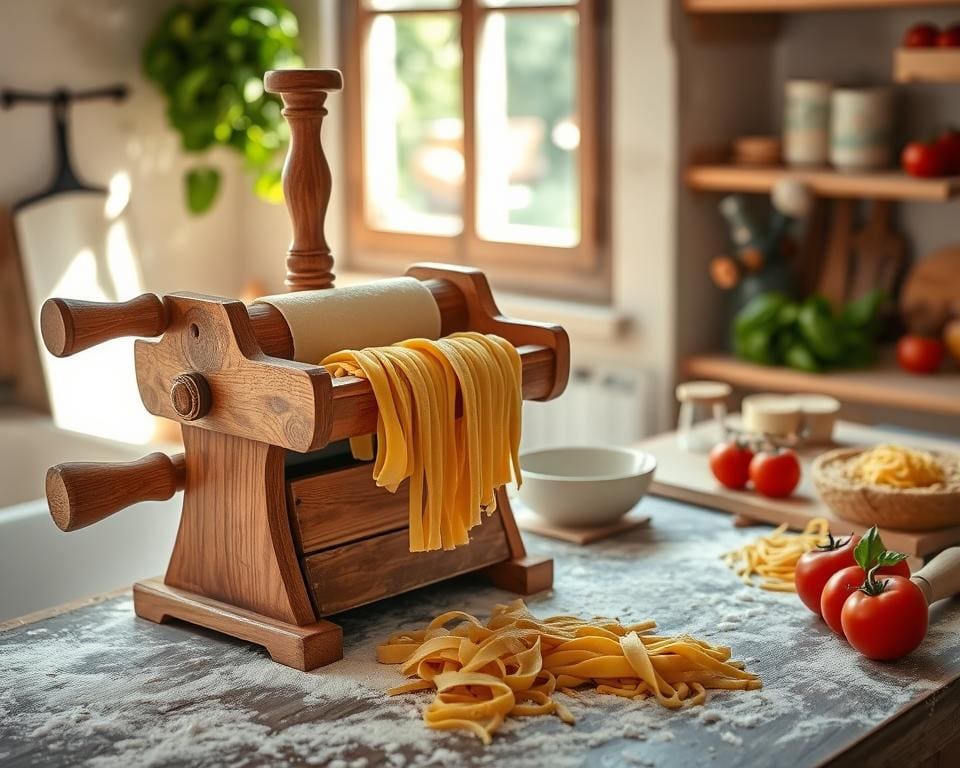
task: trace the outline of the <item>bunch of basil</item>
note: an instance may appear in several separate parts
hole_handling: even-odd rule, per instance
[[[144,73],[161,89],[167,103],[166,114],[171,126],[179,132],[183,151],[200,154],[217,145],[241,153],[246,169],[255,176],[254,191],[260,198],[277,203],[282,201],[281,166],[288,139],[288,128],[282,118],[279,97],[263,92],[263,75],[270,69],[302,67],[297,19],[284,0],[191,0],[176,4],[165,13],[142,52]],[[185,176],[186,203],[193,214],[206,212],[213,204],[220,190],[221,170],[208,162],[192,167]]]
[[[876,342],[881,323],[880,312],[886,297],[883,291],[872,291],[846,304],[838,313],[823,296],[813,295],[802,301],[795,301],[782,292],[772,291],[756,296],[735,316],[733,327],[733,349],[738,357],[764,365],[786,365],[799,370],[814,372],[832,368],[856,368],[871,365],[876,359]]]

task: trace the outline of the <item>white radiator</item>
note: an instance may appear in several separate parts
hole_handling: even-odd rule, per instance
[[[624,445],[638,441],[650,433],[653,424],[651,410],[654,402],[650,373],[635,368],[598,366],[593,368],[576,368],[571,373],[567,389],[561,397],[544,403],[524,402],[521,450],[526,451],[549,447],[577,445]]]

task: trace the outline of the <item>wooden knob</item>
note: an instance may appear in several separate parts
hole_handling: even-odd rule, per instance
[[[324,106],[328,93],[342,89],[342,74],[336,69],[269,70],[264,77],[265,91],[280,94],[284,107],[282,113],[290,126],[290,143],[282,174],[283,191],[293,230],[293,238],[288,250],[286,284],[289,291],[329,288],[334,286],[333,259],[324,232],[325,217],[330,197],[332,180],[329,166],[322,147],[321,138],[322,121],[327,112]]]
[[[191,372],[176,376],[172,382],[170,395],[173,408],[184,421],[192,421],[204,417],[209,411],[212,404],[212,398],[209,385],[201,373]]]
[[[163,333],[167,325],[166,313],[162,300],[154,294],[144,294],[126,302],[96,302],[56,298],[49,299],[42,306],[40,320],[42,338],[48,351],[56,357],[66,357],[106,341],[129,336],[153,337]]]
[[[128,463],[96,463],[88,462],[59,464],[49,469],[46,478],[46,492],[50,513],[57,526],[64,531],[77,530],[97,522],[135,503],[151,500],[163,501],[170,498],[185,486],[185,462],[183,453],[172,456],[157,452]]]

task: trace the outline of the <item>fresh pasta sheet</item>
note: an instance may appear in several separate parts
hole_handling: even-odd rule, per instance
[[[438,340],[412,339],[390,346],[337,352],[320,361],[336,376],[351,375],[369,379],[378,407],[376,454],[373,473],[376,484],[394,493],[404,480],[409,479],[409,538],[411,552],[453,548],[469,542],[468,531],[496,510],[496,489],[514,478],[520,483],[519,453],[522,397],[522,366],[518,351],[509,342],[497,336],[464,331]],[[352,441],[355,454],[369,458],[373,448],[368,441]],[[458,392],[462,403],[462,416],[456,414]]]
[[[812,518],[801,533],[790,533],[785,523],[768,534],[759,536],[753,541],[736,550],[726,553],[724,559],[727,565],[733,569],[745,584],[772,591],[795,592],[794,578],[797,562],[804,553],[826,543],[829,531],[829,522],[823,518]],[[754,581],[759,576],[759,582]]]
[[[744,663],[731,660],[731,650],[687,635],[663,636],[654,634],[655,621],[624,625],[615,619],[560,616],[538,620],[519,599],[508,604],[495,606],[486,624],[469,613],[453,610],[440,615],[421,630],[395,632],[377,651],[378,662],[400,665],[400,672],[411,681],[388,691],[392,695],[432,689],[437,693],[423,714],[429,728],[468,730],[489,745],[493,734],[509,716],[554,715],[572,726],[573,714],[554,696],[558,691],[576,697],[575,689],[591,685],[597,692],[633,699],[652,698],[670,710],[705,702],[708,689],[754,690],[762,687],[759,677],[745,670]]]

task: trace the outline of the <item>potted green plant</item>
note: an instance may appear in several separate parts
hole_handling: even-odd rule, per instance
[[[202,153],[216,146],[230,147],[243,155],[245,168],[254,175],[254,190],[259,197],[274,202],[281,202],[280,168],[288,136],[278,97],[264,92],[262,78],[267,70],[302,66],[297,18],[282,0],[196,0],[177,4],[164,15],[142,52],[145,75],[159,86],[167,101],[167,118],[180,135],[183,149],[190,153]],[[221,172],[210,163],[199,163],[185,173],[186,207],[195,215],[207,211],[216,199],[220,186]]]

